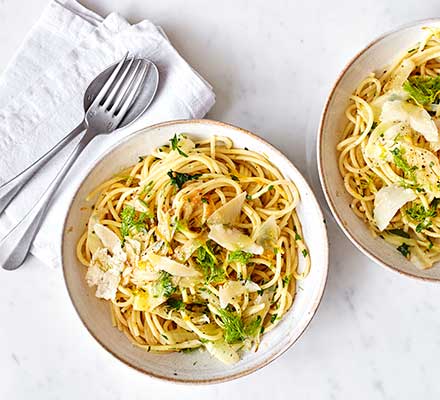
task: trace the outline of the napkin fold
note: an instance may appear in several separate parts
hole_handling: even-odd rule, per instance
[[[59,190],[54,200],[31,249],[31,253],[47,264],[55,266],[59,263],[62,226],[69,202],[78,183],[85,174],[89,166],[110,145],[138,129],[159,122],[176,119],[202,118],[214,104],[215,96],[210,85],[193,70],[171,45],[161,28],[146,20],[131,26],[125,19],[113,12],[104,19],[74,0],[52,0],[0,78],[0,184],[10,179],[36,160],[78,125],[83,117],[83,95],[89,83],[108,66],[120,60],[127,51],[136,56],[148,58],[157,65],[160,75],[160,83],[155,99],[145,114],[132,125],[114,134],[95,139],[81,155]],[[79,139],[78,137],[36,174],[0,217],[0,233],[4,234],[21,219],[37,200],[52,180]]]

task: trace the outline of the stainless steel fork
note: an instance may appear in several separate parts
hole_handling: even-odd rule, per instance
[[[101,134],[109,134],[117,128],[129,110],[135,99],[139,95],[141,86],[148,69],[149,65],[141,59],[132,59],[124,66],[128,53],[116,67],[110,77],[100,91],[85,115],[86,132],[74,149],[59,172],[35,205],[15,227],[0,241],[0,263],[3,268],[9,270],[17,269],[25,260],[35,237],[41,225],[53,196],[76,159],[93,138]]]

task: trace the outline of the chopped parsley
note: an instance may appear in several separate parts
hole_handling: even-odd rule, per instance
[[[208,199],[204,198],[202,198],[201,201],[203,203],[208,204]]]
[[[179,137],[175,134],[173,138],[170,139],[171,146],[172,150],[173,150],[177,151],[180,155],[184,157],[188,157],[188,155],[184,152],[183,152],[179,146],[180,138],[180,134]]]
[[[202,271],[206,279],[207,283],[216,282],[222,281],[224,277],[224,270],[220,267],[217,266],[217,259],[213,251],[210,241],[209,240],[206,244],[198,248],[196,256],[196,260]]]
[[[252,256],[254,256],[250,253],[245,252],[240,250],[237,250],[230,253],[229,252],[228,258],[228,262],[238,262],[242,264],[247,264]]]
[[[297,241],[298,240],[302,240],[301,236],[296,232],[295,233],[295,240]]]
[[[402,243],[397,249],[404,257],[408,257],[408,256],[410,253],[409,247],[406,243]]]
[[[193,174],[193,175],[185,173],[182,173],[170,170],[167,174],[170,178],[172,184],[176,186],[179,190],[182,189],[183,185],[187,182],[191,180],[195,180],[202,176],[202,174]]]
[[[303,249],[302,252],[302,254],[304,258],[307,257],[308,253],[307,249]]]
[[[273,324],[277,318],[277,314],[273,314],[271,317],[270,322]]]
[[[120,215],[121,219],[121,224],[120,231],[123,238],[129,235],[130,231],[134,229],[139,232],[146,229],[145,220],[148,216],[147,213],[144,212],[137,216],[134,207],[130,206],[125,206]]]
[[[232,180],[237,181],[239,181],[239,178],[238,177],[234,175],[230,175]]]
[[[433,77],[423,76],[411,76],[403,85],[403,89],[409,94],[411,98],[419,104],[425,106],[437,102],[439,97],[440,91],[440,76]]]

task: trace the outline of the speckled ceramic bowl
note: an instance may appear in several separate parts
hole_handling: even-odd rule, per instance
[[[326,229],[320,208],[310,188],[302,176],[286,157],[273,147],[252,133],[223,123],[205,120],[167,122],[147,128],[129,136],[110,148],[95,164],[80,185],[74,196],[64,224],[62,247],[62,261],[65,280],[71,299],[84,325],[98,342],[113,355],[131,367],[155,377],[183,383],[211,383],[229,380],[248,374],[264,366],[276,358],[290,347],[306,329],[316,311],[322,296],[327,277],[328,261],[328,249]],[[76,258],[75,247],[89,217],[91,204],[85,201],[87,194],[99,184],[123,169],[137,162],[138,156],[149,152],[158,146],[167,144],[170,137],[179,132],[184,132],[199,138],[207,138],[213,135],[229,136],[237,147],[247,147],[260,153],[265,153],[287,178],[291,179],[299,189],[301,200],[297,210],[303,226],[305,239],[309,248],[312,263],[310,275],[302,282],[292,308],[287,314],[276,329],[264,336],[258,352],[246,354],[240,362],[232,366],[226,366],[215,360],[206,352],[198,351],[191,353],[172,353],[163,355],[146,352],[130,343],[125,335],[112,326],[107,303],[94,297],[94,289],[89,288],[85,282],[85,269]]]
[[[351,197],[345,190],[342,178],[338,169],[338,154],[336,150],[337,143],[341,140],[343,129],[347,121],[344,113],[347,106],[349,97],[364,78],[372,71],[379,71],[389,64],[400,54],[413,46],[425,36],[422,27],[429,26],[440,26],[440,19],[431,19],[412,23],[382,36],[371,43],[354,58],[349,63],[342,72],[335,84],[326,103],[322,116],[318,137],[318,167],[322,186],[329,206],[337,222],[348,238],[365,254],[378,264],[389,268],[406,276],[425,280],[440,281],[440,265],[426,270],[420,270],[399,254],[395,248],[380,238],[374,238],[363,221],[356,216],[350,208]]]

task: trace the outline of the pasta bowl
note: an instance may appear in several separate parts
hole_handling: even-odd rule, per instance
[[[440,19],[428,19],[410,24],[388,33],[373,41],[351,60],[341,73],[331,91],[323,111],[317,140],[318,168],[322,187],[328,204],[335,219],[349,240],[365,254],[378,264],[408,277],[417,278],[428,281],[440,281],[440,268],[435,265],[429,269],[419,269],[397,251],[395,246],[389,244],[379,237],[373,237],[367,224],[356,215],[350,207],[352,198],[346,190],[338,166],[339,154],[336,149],[337,145],[342,139],[344,128],[347,122],[345,112],[349,103],[349,98],[362,80],[370,73],[383,71],[401,55],[413,47],[426,36],[423,27],[439,27]]]
[[[69,295],[81,320],[92,336],[108,351],[127,365],[154,377],[182,383],[214,383],[233,379],[250,373],[268,364],[289,348],[300,336],[309,324],[319,305],[326,283],[328,263],[328,249],[326,229],[320,208],[309,186],[292,163],[275,148],[254,134],[239,128],[219,122],[204,120],[170,121],[143,129],[123,139],[107,150],[91,168],[84,180],[80,183],[72,200],[64,224],[62,246],[62,262],[65,281]],[[309,275],[301,282],[292,307],[277,326],[270,332],[264,335],[257,352],[246,352],[238,363],[232,365],[225,365],[214,359],[207,352],[199,351],[188,353],[177,352],[162,354],[153,353],[135,346],[118,330],[112,326],[108,303],[95,297],[93,288],[88,287],[85,280],[86,268],[78,261],[76,253],[76,244],[84,230],[91,212],[91,203],[86,200],[87,195],[99,184],[129,166],[136,163],[139,156],[147,154],[154,149],[167,143],[174,134],[183,132],[198,139],[206,139],[214,135],[229,137],[234,143],[234,147],[245,147],[265,155],[282,172],[285,177],[293,181],[298,188],[301,198],[297,211],[303,227],[303,235],[308,247],[311,260],[311,269]]]

